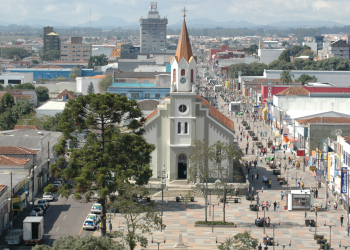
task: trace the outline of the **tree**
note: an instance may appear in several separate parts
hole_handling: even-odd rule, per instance
[[[14,89],[12,85],[13,84],[9,84],[4,88],[7,89]]]
[[[301,82],[304,85],[310,82],[316,82],[317,80],[318,79],[314,76],[310,77],[312,76],[306,74],[302,74],[298,79],[296,79],[297,82]]]
[[[280,75],[280,80],[281,80],[283,84],[289,84],[293,82],[293,79],[291,79],[295,76],[292,74],[291,74],[290,70],[283,70],[283,71]]]
[[[37,127],[38,129],[48,131],[60,131],[60,129],[58,124],[61,118],[62,114],[63,113],[58,113],[53,116],[44,115],[44,116],[37,117],[35,113],[36,112],[31,112],[30,114],[22,115],[20,117],[17,121],[16,125],[32,125]]]
[[[152,234],[153,230],[157,231],[161,229],[165,230],[165,226],[162,222],[160,213],[156,206],[157,205],[153,202],[147,205],[145,205],[138,203],[138,198],[141,197],[145,190],[144,188],[139,188],[131,184],[126,183],[121,185],[124,187],[120,190],[121,195],[117,198],[115,207],[116,206],[121,214],[125,221],[124,226],[115,232],[115,234],[117,237],[122,239],[121,242],[127,244],[130,250],[134,250],[139,242],[142,248],[147,248],[148,242],[145,234]]]
[[[32,64],[39,64],[38,60],[34,60],[36,59],[32,60]]]
[[[15,105],[13,95],[9,93],[5,93],[1,99],[0,104],[0,113],[8,111]]]
[[[233,170],[235,166],[241,166],[241,162],[243,154],[242,152],[236,144],[229,144],[218,141],[211,147],[214,151],[211,155],[215,154],[215,158],[212,159],[213,165],[213,170],[216,174],[217,178],[221,181],[222,190],[218,190],[219,194],[223,200],[223,221],[225,224],[225,213],[226,205],[227,191],[229,188],[228,183],[230,178],[234,176]],[[220,194],[221,191],[221,196]]]
[[[154,146],[147,143],[142,136],[142,125],[146,121],[142,116],[142,112],[135,100],[129,100],[125,97],[118,95],[108,93],[104,94],[90,94],[85,96],[81,96],[74,100],[69,100],[64,109],[59,125],[65,138],[54,148],[57,155],[64,155],[67,141],[77,142],[75,134],[75,130],[81,132],[91,128],[99,132],[95,133],[89,133],[86,144],[80,149],[73,149],[71,153],[69,166],[63,170],[62,177],[67,180],[73,180],[75,184],[75,197],[89,197],[94,193],[98,194],[102,208],[101,212],[102,224],[101,229],[103,237],[106,233],[106,198],[113,199],[118,188],[119,181],[126,182],[132,180],[138,185],[146,185],[152,174],[149,164]],[[51,172],[56,166],[52,163],[50,170]],[[124,120],[128,120],[128,125],[123,124]],[[120,132],[122,126],[124,133]]]
[[[12,108],[11,111],[13,116],[16,117],[16,120],[22,115],[30,114],[32,110],[32,108],[28,99],[24,98],[20,98]]]
[[[281,54],[278,59],[279,61],[290,62],[290,57],[289,50],[284,50]]]
[[[208,198],[208,183],[209,179],[213,176],[213,170],[209,166],[209,161],[214,157],[212,147],[209,146],[209,142],[204,140],[202,141],[196,140],[191,144],[190,149],[191,153],[189,155],[189,162],[191,162],[191,166],[188,170],[188,180],[198,184],[202,183],[201,184],[201,188],[203,191],[205,202],[205,222],[207,222]]]
[[[0,91],[1,91],[5,90],[5,86],[4,88],[3,84],[0,84]]]
[[[105,78],[100,81],[98,85],[99,87],[99,91],[102,92],[104,92],[108,90],[106,89],[110,86],[112,86],[112,82],[113,78],[112,75],[107,75]]]
[[[284,47],[285,46],[289,44],[287,41],[282,41],[281,45]]]
[[[310,49],[306,49],[302,51],[300,55],[301,56],[307,56],[311,57],[314,56],[314,52]]]
[[[69,78],[72,82],[73,81],[77,78],[75,77],[80,77],[81,75],[81,71],[79,67],[77,66],[73,68],[70,73]]]
[[[54,61],[60,59],[60,51],[58,50],[49,50],[47,51],[43,54],[40,56],[43,61]]]
[[[28,57],[32,54],[26,50],[22,48],[4,48],[2,52],[2,57],[6,59],[12,59],[21,60],[26,57]]]
[[[82,237],[72,236],[64,236],[59,238],[53,242],[53,246],[51,247],[47,245],[37,245],[32,248],[34,250],[56,250],[77,249],[88,249],[111,250],[125,250],[124,246],[122,246],[119,242],[112,239],[108,237],[98,237],[88,236]]]
[[[35,89],[35,86],[31,83],[24,83],[22,84],[15,84],[13,87],[13,89]]]
[[[226,239],[224,243],[218,246],[218,249],[223,250],[229,250],[233,249],[240,250],[253,250],[257,248],[258,244],[258,240],[252,237],[250,231],[244,231],[244,233],[239,233],[232,237]]]
[[[94,86],[92,82],[91,81],[88,87],[88,91],[87,89],[88,94],[95,93],[94,88]]]
[[[96,66],[104,66],[108,64],[108,59],[106,55],[102,54],[100,55],[98,55],[90,57],[88,64],[88,68],[94,68]]]
[[[38,94],[38,98],[39,102],[44,102],[49,99],[49,97],[48,92],[49,94],[49,90],[48,88],[43,86],[40,86],[36,88],[36,90]]]

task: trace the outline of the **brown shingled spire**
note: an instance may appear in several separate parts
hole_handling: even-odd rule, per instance
[[[183,57],[187,60],[188,63],[190,59],[193,56],[190,41],[186,25],[185,18],[186,15],[184,13],[184,19],[182,28],[178,44],[176,52],[175,57],[178,63]]]

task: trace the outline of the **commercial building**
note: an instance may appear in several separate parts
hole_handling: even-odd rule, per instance
[[[330,43],[324,43],[324,45],[323,50],[321,50],[319,51],[319,55],[322,59],[333,58],[339,58],[348,59],[350,58],[349,44],[344,40],[340,40],[342,39],[335,41],[334,41]]]
[[[148,18],[139,18],[140,28],[140,37],[141,51],[142,53],[146,52],[153,53],[166,53],[166,38],[168,19],[166,18],[161,18],[157,9],[157,2],[151,2],[151,6],[150,10],[148,14]]]
[[[36,113],[37,117],[48,116],[53,116],[59,113],[63,112],[64,109],[67,102],[71,99],[75,99],[75,97],[66,89],[60,93],[56,98],[57,99],[52,99],[48,101],[47,101],[42,105],[36,109]]]
[[[0,229],[1,231],[4,230],[9,223],[9,214],[10,201],[8,200],[9,196],[9,189],[6,184],[5,186],[0,180]]]
[[[61,61],[78,61],[82,60],[86,62],[88,62],[92,54],[92,45],[90,44],[83,44],[82,41],[82,37],[71,37],[71,44],[62,44],[61,47],[61,51],[60,55],[61,57]]]
[[[7,85],[12,84],[33,83],[33,73],[31,72],[27,73],[21,72],[2,72],[0,75],[0,84],[1,84],[6,87]]]
[[[258,49],[258,55],[260,63],[264,63],[267,65],[272,62],[276,60],[278,60],[279,56],[286,50],[284,49]]]
[[[209,49],[209,59],[212,60],[216,59],[221,57],[222,59],[235,58],[243,58],[245,57],[245,53],[241,50],[234,49],[230,49],[229,50],[228,45],[221,45],[221,48],[217,49]]]
[[[70,82],[66,81],[45,81],[47,82],[42,82],[34,84],[34,85],[36,88],[40,86],[41,86],[45,87],[49,89],[49,97],[52,98],[56,98],[60,93],[66,89],[69,91],[77,92],[77,86],[75,81]]]
[[[58,34],[54,32],[54,31],[53,27],[46,26],[48,27],[44,27],[43,32],[43,39],[44,43],[43,50],[44,53],[49,50],[60,50],[60,39]]]
[[[9,90],[1,91],[0,92],[0,99],[2,98],[5,93],[9,93],[13,96],[15,104],[16,102],[22,98],[26,98],[29,102],[31,106],[36,107],[37,107],[39,103],[38,100],[38,94],[36,90],[34,89],[7,89]]]

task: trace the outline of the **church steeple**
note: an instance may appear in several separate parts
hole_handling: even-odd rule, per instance
[[[190,40],[188,34],[187,28],[185,20],[185,12],[186,10],[184,8],[184,18],[181,32],[177,48],[176,52],[175,57],[178,63],[182,58],[185,58],[188,63],[190,59],[193,56],[191,47]]]

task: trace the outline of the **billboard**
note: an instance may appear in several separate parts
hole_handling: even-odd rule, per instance
[[[342,167],[341,170],[341,193],[347,193],[348,188],[347,185],[348,185],[347,182],[348,182],[347,177],[347,167]]]

